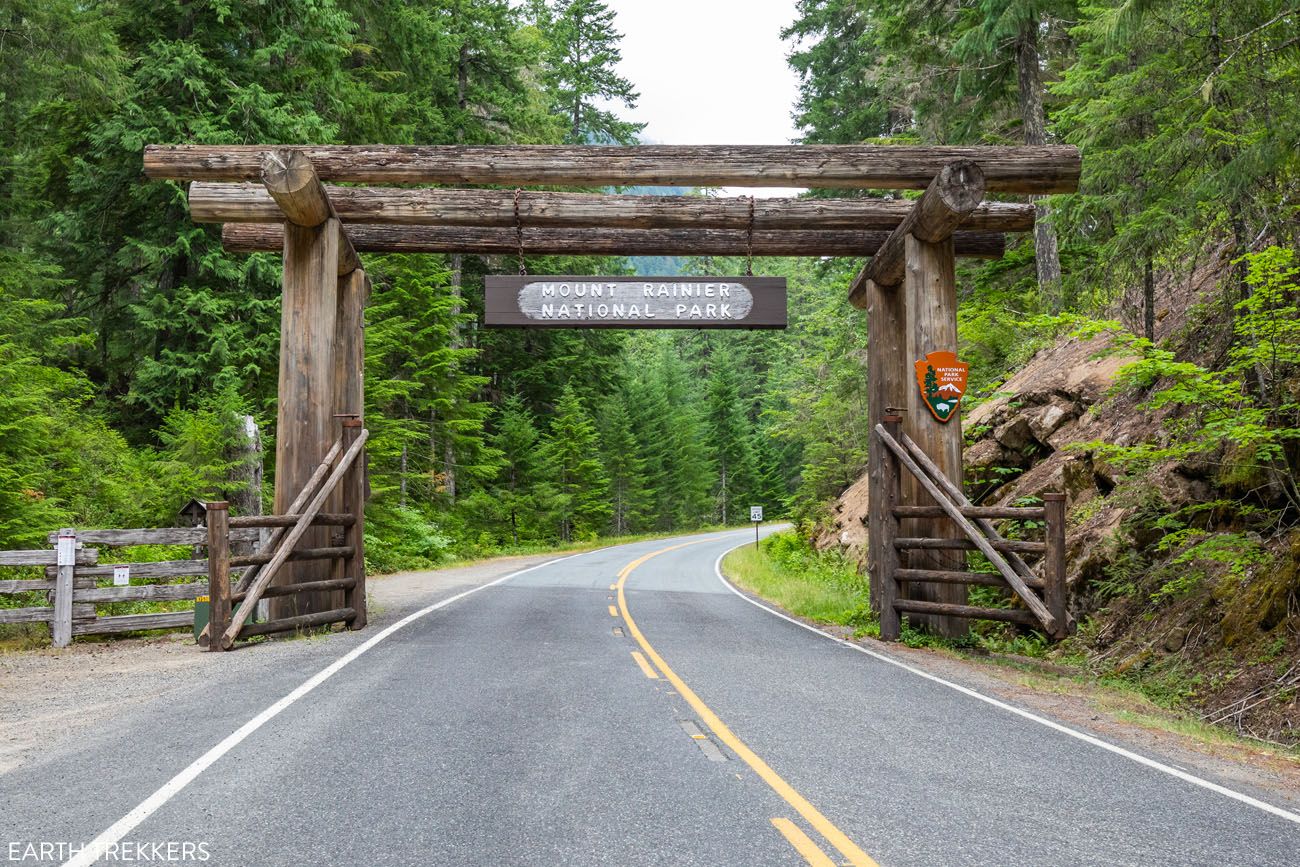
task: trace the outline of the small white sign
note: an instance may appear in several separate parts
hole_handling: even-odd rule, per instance
[[[753,522],[763,522],[763,506],[750,506],[750,520]]]
[[[57,538],[57,551],[56,558],[58,566],[70,566],[75,565],[76,551],[76,539],[75,535],[59,535]]]
[[[130,565],[115,565],[113,573],[113,582],[115,586],[125,586],[130,584]]]

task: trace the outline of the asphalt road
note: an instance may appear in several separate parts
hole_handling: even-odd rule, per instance
[[[565,558],[439,602],[393,626],[316,642],[291,661],[238,682],[198,682],[191,698],[134,709],[85,746],[0,776],[0,863],[90,863],[88,856],[27,858],[33,842],[116,845],[101,863],[144,862],[188,861],[225,865],[734,865],[1300,864],[1300,817],[1291,818],[1187,779],[962,691],[784,620],[734,593],[714,572],[719,555],[747,538],[743,531],[627,545]]]

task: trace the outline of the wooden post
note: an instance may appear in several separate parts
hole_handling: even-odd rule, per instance
[[[75,529],[65,528],[59,531],[56,541],[56,560],[57,568],[51,632],[53,646],[62,648],[70,645],[72,638],[72,615],[77,541]]]
[[[364,270],[358,268],[349,274],[339,277],[333,379],[335,417],[343,420],[342,438],[344,450],[351,444],[348,429],[350,420],[360,420],[364,409],[364,309],[368,297],[370,284]],[[331,512],[351,512],[346,503],[348,480],[346,476],[340,487],[327,502],[326,509]],[[332,567],[333,577],[342,579],[348,572],[348,564],[337,560]],[[341,592],[331,593],[329,608],[334,609],[343,607],[345,594]],[[335,538],[334,542],[350,544]]]
[[[905,331],[907,324],[904,294],[895,287],[884,287],[870,280],[867,284],[869,337],[868,350],[868,403],[869,429],[873,431],[887,416],[897,418],[896,411],[906,405],[907,367]],[[880,613],[879,599],[882,593],[878,574],[881,552],[875,540],[885,532],[881,522],[883,514],[877,504],[884,502],[885,490],[881,487],[886,478],[883,462],[887,452],[872,434],[869,444],[869,488],[868,495],[869,517],[868,527],[869,547],[870,598],[873,609]]]
[[[229,529],[229,504],[225,502],[209,502],[207,506],[206,524],[207,528],[207,550],[210,612],[208,632],[208,651],[219,651],[224,650],[220,637],[229,625],[231,613],[230,556]]]
[[[334,441],[334,373],[338,291],[336,268],[339,221],[331,218],[315,229],[285,223],[285,230],[278,421],[276,443],[275,514],[284,514],[311,477]],[[328,593],[280,597],[270,603],[270,616],[275,619],[330,609]],[[276,577],[280,584],[328,579],[328,563],[294,563]],[[312,528],[302,541],[304,547],[328,547],[328,529]]]
[[[952,237],[931,244],[910,235],[905,240],[905,272],[903,282],[908,317],[906,358],[912,363],[937,350],[957,350],[957,304]],[[936,464],[943,475],[959,487],[963,481],[961,419],[957,417],[941,424],[931,413],[914,378],[906,389],[908,411],[903,425],[906,432]],[[960,551],[911,551],[908,567],[949,571],[965,571],[965,553]],[[915,585],[908,587],[908,598],[965,606],[969,594],[966,585]],[[907,519],[903,531],[905,536],[928,538],[964,538],[958,528],[947,518]],[[951,616],[925,615],[926,624],[944,636],[958,636],[966,630],[966,621]],[[906,473],[902,488],[903,505],[933,505],[919,482]]]
[[[365,458],[363,451],[351,465],[341,484],[343,511],[356,517],[353,524],[346,529],[345,544],[353,549],[353,554],[342,561],[343,578],[354,580],[352,587],[345,591],[343,607],[352,609],[356,613],[348,627],[354,630],[364,628],[367,622],[366,595],[366,571],[364,553]],[[362,419],[350,418],[343,421],[343,440],[345,448],[350,448],[362,432]]]
[[[1064,493],[1045,493],[1043,497],[1046,514],[1045,527],[1046,550],[1043,562],[1044,600],[1046,606],[1055,619],[1056,627],[1051,637],[1059,640],[1068,636],[1065,555],[1066,533],[1066,498]]]
[[[880,480],[878,487],[878,499],[869,503],[876,532],[872,545],[875,551],[880,599],[878,605],[881,640],[897,641],[901,634],[900,616],[895,606],[898,595],[897,573],[899,568],[899,554],[894,544],[898,534],[899,523],[893,509],[898,505],[901,486],[901,471],[899,462],[892,452],[880,445],[873,428],[872,446],[878,453]],[[902,419],[897,415],[884,415],[881,423],[888,434],[896,438],[900,435]]]

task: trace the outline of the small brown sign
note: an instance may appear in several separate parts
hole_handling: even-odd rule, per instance
[[[939,422],[946,423],[956,414],[967,386],[969,364],[959,361],[955,353],[947,351],[938,351],[927,354],[926,358],[915,362],[917,381],[925,404]]]
[[[764,277],[673,276],[668,277],[520,275],[490,275],[485,278],[485,326],[526,327],[607,328],[786,328],[786,278]]]

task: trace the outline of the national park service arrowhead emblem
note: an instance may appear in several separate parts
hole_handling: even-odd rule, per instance
[[[955,353],[946,351],[928,353],[925,359],[915,362],[917,381],[925,404],[940,423],[945,423],[956,414],[967,385],[969,364],[958,360]]]

